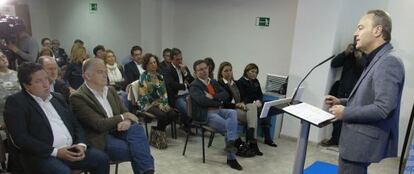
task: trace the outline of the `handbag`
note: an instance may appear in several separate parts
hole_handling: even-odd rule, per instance
[[[150,138],[150,145],[158,149],[166,149],[168,147],[167,143],[167,139],[166,132],[164,131],[159,130],[154,126],[152,126]]]

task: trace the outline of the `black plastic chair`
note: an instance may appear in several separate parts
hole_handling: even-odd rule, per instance
[[[204,164],[205,162],[205,148],[204,133],[207,132],[205,131],[210,132],[209,142],[208,143],[208,147],[210,147],[213,141],[214,136],[217,131],[213,128],[203,123],[199,123],[199,122],[193,120],[191,124],[191,128],[201,129],[202,148],[203,162]],[[191,97],[189,96],[188,95],[186,99],[187,103],[187,115],[188,113],[189,117],[192,117],[193,115],[191,108],[192,104]],[[188,131],[186,137],[186,139],[182,155],[185,156],[186,148],[187,148],[188,140],[191,134],[191,131]]]

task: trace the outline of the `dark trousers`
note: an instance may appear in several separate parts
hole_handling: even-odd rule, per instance
[[[150,108],[146,111],[148,112],[155,115],[157,120],[157,129],[163,131],[165,131],[167,125],[168,125],[174,121],[178,116],[178,114],[173,110],[168,111],[170,112],[165,112],[161,110],[158,106],[154,106]]]
[[[338,121],[333,122],[333,129],[332,133],[331,140],[332,141],[336,144],[340,143],[339,142],[340,135],[342,126],[342,121],[340,120],[336,120]]]
[[[337,174],[367,174],[368,167],[371,163],[356,162],[347,160],[340,157],[339,158],[338,160],[339,166]]]
[[[39,166],[40,170],[38,172],[44,174],[71,174],[72,170],[85,170],[90,171],[91,174],[105,174],[109,173],[109,160],[107,155],[102,151],[89,147],[85,152],[85,158],[80,161],[73,162],[61,160],[55,157],[50,156],[50,157],[43,159],[39,159]],[[32,173],[31,171],[27,173]]]

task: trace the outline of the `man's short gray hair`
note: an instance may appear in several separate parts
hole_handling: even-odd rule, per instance
[[[82,68],[82,72],[84,73],[92,68],[92,66],[98,63],[103,63],[104,65],[104,61],[102,59],[96,58],[90,58],[86,60],[83,63]]]
[[[50,60],[48,61],[56,62],[56,61],[53,57],[47,56],[40,56],[37,61],[37,63],[38,63],[43,66],[45,61]]]

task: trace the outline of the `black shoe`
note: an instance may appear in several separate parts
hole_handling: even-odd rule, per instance
[[[246,157],[252,157],[256,156],[256,151],[250,148],[247,144],[244,143],[242,144],[238,147],[238,149],[236,153],[237,156]]]
[[[330,140],[325,140],[321,142],[321,146],[325,147],[336,146],[338,145],[338,143],[333,141],[332,139],[328,139]]]
[[[250,149],[254,151],[256,155],[261,156],[264,154],[259,150],[257,143],[258,142],[255,143],[250,143]]]
[[[227,164],[232,168],[238,170],[242,170],[243,168],[238,162],[235,158],[234,160],[227,160]]]
[[[266,140],[265,139],[264,144],[266,144],[273,147],[277,147],[277,143],[276,145],[272,140]]]

